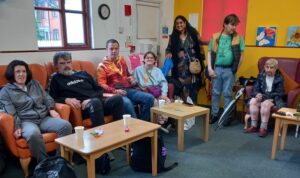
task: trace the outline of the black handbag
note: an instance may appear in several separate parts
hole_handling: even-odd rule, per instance
[[[52,156],[54,157],[49,157],[45,159],[38,164],[35,169],[32,177],[30,178],[77,178],[76,174],[74,170],[68,161],[63,158],[64,157],[58,156]]]

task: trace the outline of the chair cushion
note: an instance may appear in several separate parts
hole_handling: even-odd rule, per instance
[[[280,68],[279,69],[279,70],[283,76],[284,78],[284,85],[285,93],[287,93],[292,90],[298,87],[300,85],[292,79],[287,73],[284,69]]]
[[[54,133],[44,133],[43,136],[44,143],[47,143],[54,142],[54,141],[57,137],[58,136]],[[27,141],[23,138],[16,140],[17,147],[24,148],[28,148],[28,146]]]

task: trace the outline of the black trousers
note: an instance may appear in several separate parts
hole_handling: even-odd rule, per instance
[[[90,117],[92,122],[93,127],[94,127],[105,124],[104,123],[104,116],[111,115],[113,115],[113,119],[116,120],[121,119],[123,114],[124,114],[123,100],[121,96],[117,96],[117,95],[106,99],[103,101],[102,101],[98,98],[92,98],[89,103],[88,103],[86,108],[83,112],[82,117],[85,118],[86,118]]]

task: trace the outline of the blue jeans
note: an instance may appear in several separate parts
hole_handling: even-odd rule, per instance
[[[215,67],[215,72],[217,76],[217,77],[213,79],[212,88],[212,108],[211,115],[216,117],[218,115],[220,104],[220,100],[221,94],[223,91],[224,103],[224,108],[231,102],[232,98],[232,91],[234,83],[235,77],[231,69],[231,67],[227,68],[221,67]]]
[[[123,96],[122,99],[123,99],[124,107],[124,113],[126,114],[130,114],[133,118],[137,118],[137,116],[135,110],[134,105],[131,101],[127,96]]]
[[[141,119],[146,121],[150,121],[150,110],[153,105],[154,101],[154,96],[148,93],[133,89],[129,88],[131,89],[126,89],[127,95],[125,96],[123,96],[123,100],[125,108],[125,112],[134,112],[135,116],[136,115],[134,111],[134,105],[132,104],[137,104],[141,105]],[[127,100],[128,98],[129,100],[129,101]],[[131,114],[132,116],[134,115],[132,114]]]

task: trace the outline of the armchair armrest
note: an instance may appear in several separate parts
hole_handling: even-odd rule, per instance
[[[5,145],[7,146],[8,150],[10,150],[14,155],[18,155],[17,146],[16,148],[16,143],[14,135],[14,120],[13,116],[10,115],[6,113],[2,112],[0,112],[0,132],[4,141],[5,141]]]
[[[70,116],[70,106],[66,104],[59,103],[55,103],[55,110],[59,113],[62,118],[63,119],[68,121]]]
[[[78,109],[74,108],[73,108],[69,106],[70,108],[70,118],[69,120],[72,126],[74,127],[78,126],[82,126],[83,125],[82,112],[81,108]]]
[[[287,103],[288,107],[292,108],[296,108],[298,100],[300,99],[300,87],[299,87],[297,88],[296,88],[292,90],[291,89],[288,93],[287,99]]]

